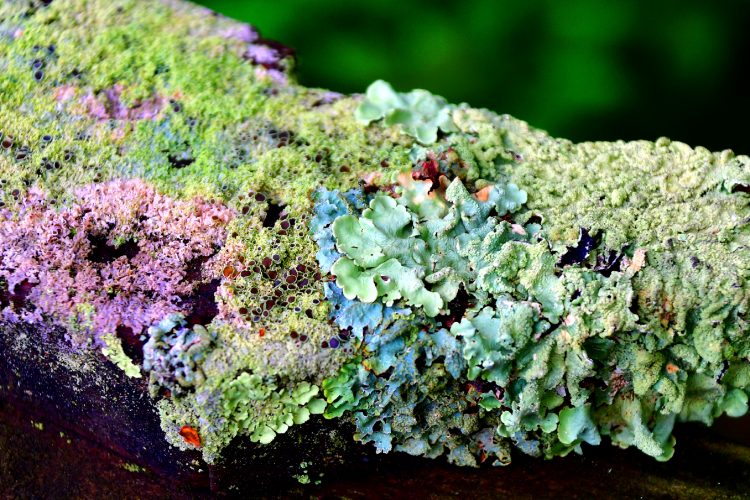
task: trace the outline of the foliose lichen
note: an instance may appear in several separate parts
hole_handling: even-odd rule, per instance
[[[415,138],[422,144],[433,144],[437,139],[438,130],[446,133],[458,131],[450,116],[453,108],[444,98],[434,95],[427,91],[419,89],[406,93],[397,93],[386,81],[378,80],[368,87],[365,98],[356,109],[355,114],[357,120],[366,124],[377,120],[384,119],[384,124],[388,126],[398,125],[403,132]]]
[[[705,334],[693,342],[657,335],[636,300],[649,270],[648,243],[594,252],[603,235],[589,236],[580,259],[567,258],[568,248],[550,242],[545,218],[525,209],[524,204],[533,197],[509,180],[523,155],[513,151],[512,161],[490,180],[476,178],[468,164],[480,164],[488,158],[476,153],[457,170],[444,154],[415,149],[413,171],[395,187],[364,196],[366,208],[341,207],[330,224],[334,247],[329,236],[321,238],[322,258],[330,269],[348,304],[336,307],[341,312],[364,307],[362,315],[336,314],[339,326],[369,330],[360,359],[323,384],[331,418],[351,411],[359,440],[374,443],[379,452],[396,449],[430,457],[445,453],[452,462],[471,466],[486,458],[487,435],[498,464],[508,463],[512,446],[530,455],[550,457],[581,450],[581,444],[599,445],[604,435],[619,446],[634,446],[662,461],[674,453],[673,425],[678,421],[700,420],[708,424],[719,414],[741,415],[747,411],[747,385],[740,390],[722,383],[730,349],[717,353]],[[462,384],[469,384],[477,396],[462,395],[449,412],[453,421],[414,415],[424,404],[435,410],[459,393]],[[452,344],[441,343],[440,354],[415,364],[427,336],[436,339],[450,335]],[[376,305],[410,307],[399,321],[379,320]],[[455,135],[444,140],[452,155],[464,145]],[[745,342],[739,342],[741,365],[747,366]],[[438,389],[455,382],[460,381],[443,397]],[[318,196],[318,200],[334,200],[336,192]],[[508,161],[497,153],[495,164]],[[673,318],[668,312],[661,325]]]
[[[124,351],[121,340],[114,335],[108,334],[101,337],[106,346],[102,348],[102,353],[107,357],[129,377],[136,378],[142,377],[140,369],[127,355]]]
[[[211,332],[201,325],[195,325],[188,329],[184,316],[177,314],[170,314],[159,322],[148,328],[148,339],[143,347],[143,369],[150,373],[150,391],[153,397],[164,389],[177,396],[196,387],[205,381],[205,376],[201,367],[208,352],[215,347],[217,336],[215,332]]]

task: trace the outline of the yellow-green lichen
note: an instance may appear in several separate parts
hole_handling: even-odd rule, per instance
[[[122,468],[130,472],[135,473],[141,473],[146,471],[146,469],[136,464],[127,462],[123,462],[125,463],[122,463]]]
[[[121,340],[113,334],[102,335],[102,340],[105,342],[106,346],[101,349],[102,354],[115,364],[118,368],[122,369],[128,377],[135,378],[140,378],[142,375],[139,366],[134,363],[125,353],[123,349]]]

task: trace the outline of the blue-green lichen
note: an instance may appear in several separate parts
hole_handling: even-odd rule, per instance
[[[636,447],[661,461],[673,454],[672,427],[677,420],[699,420],[708,424],[721,413],[737,416],[747,412],[747,380],[740,389],[720,383],[720,362],[730,351],[710,353],[706,334],[690,345],[650,334],[636,307],[638,280],[649,267],[646,248],[630,246],[614,256],[604,253],[591,265],[588,254],[561,265],[565,246],[557,250],[546,238],[546,218],[522,224],[527,194],[504,177],[474,182],[475,193],[468,190],[459,177],[434,190],[433,181],[402,181],[393,194],[375,193],[360,215],[343,210],[331,224],[338,259],[330,269],[348,302],[411,306],[406,320],[371,327],[361,361],[346,365],[337,377],[324,381],[323,388],[330,404],[328,417],[352,412],[359,441],[373,442],[379,451],[401,450],[432,457],[444,453],[454,462],[472,466],[487,455],[477,450],[475,433],[492,434],[493,448],[500,450],[496,463],[508,463],[510,445],[528,454],[549,457],[581,451],[581,444],[597,445],[607,435],[615,445]],[[413,415],[425,401],[424,392],[435,398],[453,378],[471,384],[477,413],[460,406],[473,398],[464,394],[450,415],[471,415],[470,420],[428,421]],[[437,340],[448,333],[454,342],[443,345],[441,356],[419,364],[414,361],[426,347],[424,333]],[[404,294],[390,279],[405,271],[421,285]],[[429,309],[420,298],[427,292],[444,299]],[[433,371],[433,359],[442,360],[442,376]],[[447,170],[434,173],[445,177],[456,174]],[[436,409],[441,403],[432,401],[427,405]],[[508,192],[511,203],[500,202]]]
[[[215,332],[211,332],[201,325],[196,325],[188,329],[184,316],[173,313],[148,329],[149,337],[143,348],[143,369],[149,373],[151,395],[156,396],[161,389],[166,389],[176,396],[192,389],[204,382],[205,376],[201,368],[208,352],[215,347],[217,337]]]

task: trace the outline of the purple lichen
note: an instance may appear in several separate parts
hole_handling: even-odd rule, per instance
[[[241,41],[241,42],[250,44],[258,40],[259,36],[258,32],[251,26],[247,24],[234,24],[221,32],[221,36],[228,39],[233,39]]]
[[[248,24],[230,26],[219,33],[221,37],[230,40],[235,40],[241,42],[242,57],[256,66],[256,73],[262,77],[268,76],[275,82],[282,85],[288,83],[286,73],[295,53],[292,49],[272,40],[261,38],[257,30]]]
[[[147,327],[171,313],[191,314],[196,302],[194,297],[205,280],[202,272],[194,267],[210,268],[213,256],[224,243],[226,225],[233,216],[232,211],[222,205],[201,200],[182,201],[163,196],[141,180],[128,180],[87,186],[76,191],[78,202],[57,211],[42,191],[32,189],[14,210],[7,208],[0,212],[0,282],[17,297],[19,290],[24,292],[23,301],[6,300],[1,314],[4,320],[38,322],[45,316],[84,335],[75,337],[77,345],[91,338],[100,343],[102,335],[131,330],[137,336]]]

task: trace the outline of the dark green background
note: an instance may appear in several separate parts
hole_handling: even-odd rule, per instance
[[[514,115],[554,134],[576,140],[651,139],[663,136],[716,150],[730,148],[740,153],[750,153],[748,81],[742,70],[750,56],[750,1],[671,1],[641,2],[614,0],[466,0],[453,2],[392,0],[371,1],[305,0],[199,0],[203,4],[229,16],[254,24],[265,37],[280,41],[298,51],[298,74],[303,85],[324,87],[343,92],[361,92],[376,78],[388,80],[400,91],[421,86],[452,100]]]

